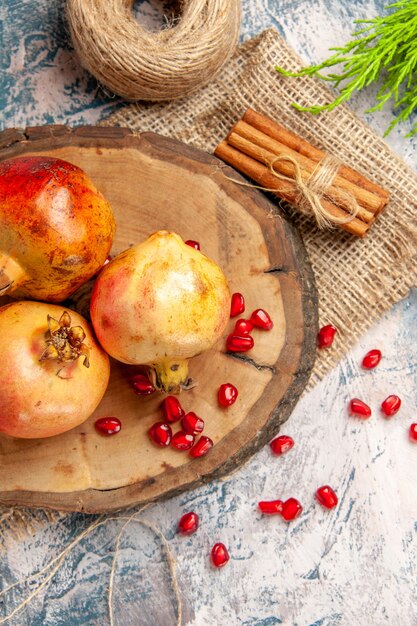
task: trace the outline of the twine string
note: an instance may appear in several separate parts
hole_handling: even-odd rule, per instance
[[[66,4],[68,23],[74,47],[83,66],[94,75],[102,86],[128,100],[166,101],[186,96],[211,79],[231,56],[235,49],[238,40],[241,14],[240,0],[182,0],[177,12],[162,30],[152,31],[142,27],[131,10],[132,0],[69,0]]]
[[[130,523],[135,522],[153,531],[159,538],[164,548],[170,572],[171,580],[176,602],[177,614],[177,626],[181,626],[182,620],[182,606],[176,570],[176,563],[164,534],[153,524],[147,520],[136,519],[137,512],[127,518],[117,518],[120,519],[127,519],[120,530],[117,537],[116,542],[109,583],[108,606],[110,621],[110,626],[114,626],[113,605],[113,598],[114,580],[116,569],[116,561],[122,536],[126,528]],[[139,512],[140,514],[143,510],[142,508]]]
[[[38,596],[43,589],[59,570],[66,556],[86,537],[96,529],[112,520],[121,520],[125,521],[117,536],[112,562],[108,593],[108,606],[110,622],[110,626],[114,626],[113,601],[114,581],[116,569],[116,561],[120,547],[121,538],[127,526],[133,522],[138,523],[154,532],[161,541],[168,564],[171,578],[172,587],[175,596],[177,615],[176,626],[181,626],[182,618],[182,607],[176,570],[176,562],[165,536],[155,525],[148,521],[136,518],[150,505],[145,505],[128,517],[124,516],[100,517],[81,533],[65,548],[45,566],[33,574],[12,584],[0,591],[0,599],[12,589],[36,579],[49,571],[44,580],[19,604],[7,615],[0,619],[0,624],[6,623]]]
[[[309,216],[313,215],[320,229],[331,229],[336,225],[347,224],[355,218],[359,210],[359,206],[354,195],[341,189],[337,193],[337,200],[344,203],[348,214],[344,217],[338,217],[329,212],[323,205],[323,199],[334,201],[335,193],[332,194],[332,198],[328,198],[327,193],[328,189],[332,185],[340,166],[340,161],[331,155],[326,155],[317,165],[308,179],[304,180],[300,166],[297,160],[290,155],[278,155],[273,159],[265,162],[271,174],[279,180],[296,184],[297,193],[294,204],[300,212]],[[294,168],[294,178],[277,171],[274,166],[279,161],[290,162]],[[225,176],[229,180],[237,184],[270,192],[277,193],[277,189],[244,182]]]

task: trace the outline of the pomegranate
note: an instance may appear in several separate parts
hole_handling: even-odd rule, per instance
[[[226,350],[232,352],[246,352],[250,350],[254,347],[254,341],[251,336],[246,334],[241,336],[230,334],[226,340]]]
[[[82,170],[74,165],[60,159],[43,156],[31,156],[7,160],[0,163],[0,295],[7,293],[19,298],[26,297],[54,302],[62,301],[74,292],[100,269],[105,262],[112,244],[115,226],[111,207]]]
[[[218,392],[218,401],[220,405],[224,407],[228,407],[235,403],[237,399],[238,395],[238,391],[236,387],[230,383],[224,383],[219,387]]]
[[[212,548],[211,553],[211,557],[212,563],[216,568],[220,568],[227,564],[230,558],[228,551],[226,547],[223,543],[216,543]]]
[[[186,535],[192,534],[198,529],[199,523],[199,516],[194,512],[188,512],[183,515],[179,521],[178,526],[178,530],[181,534]]]
[[[258,502],[258,507],[260,511],[264,514],[270,515],[275,514],[281,514],[283,509],[283,502],[280,500],[275,500],[271,501],[262,501]]]
[[[316,491],[316,498],[321,505],[327,509],[331,509],[338,505],[338,498],[336,494],[332,488],[328,485],[323,485],[325,486],[319,487]]]
[[[251,316],[249,321],[253,324],[252,325],[259,329],[266,330],[268,331],[272,329],[274,324],[269,315],[264,309],[257,309],[252,312]]]
[[[198,440],[189,452],[189,456],[194,458],[198,458],[207,454],[214,445],[213,441],[209,437],[202,435]]]
[[[361,400],[357,398],[353,398],[350,402],[348,408],[350,415],[358,417],[362,419],[367,419],[371,416],[372,412],[371,408],[365,403]]]
[[[109,358],[97,343],[86,320],[73,311],[67,311],[61,306],[35,302],[21,301],[0,307],[0,351],[5,365],[0,381],[0,431],[14,437],[27,438],[48,437],[62,433],[84,422],[94,411],[104,394],[108,383],[110,371]]]
[[[299,501],[292,497],[285,501],[282,505],[282,509],[281,513],[283,518],[287,521],[291,521],[298,517],[301,513],[303,509]]]
[[[274,454],[279,455],[283,454],[290,450],[294,445],[294,441],[292,437],[284,435],[281,435],[272,440],[269,445],[271,449]]]
[[[245,301],[244,296],[240,293],[237,292],[232,294],[231,301],[230,317],[232,318],[239,315],[245,311]]]
[[[171,443],[172,437],[172,431],[170,426],[166,423],[159,421],[152,425],[148,432],[151,439],[156,445],[163,447],[167,446]]]
[[[114,417],[104,417],[96,420],[94,425],[97,432],[104,436],[111,436],[116,434],[120,432],[122,426],[121,422],[118,418]]]
[[[200,252],[185,244],[177,234],[164,231],[159,231],[140,244],[125,251],[103,268],[95,282],[91,302],[91,316],[98,339],[106,351],[115,358],[125,363],[146,365],[150,367],[152,379],[156,387],[170,393],[177,393],[189,383],[188,370],[188,360],[213,346],[222,334],[229,318],[230,304],[230,292],[222,271],[214,262]]]
[[[336,334],[338,332],[336,327],[330,324],[320,327],[317,337],[318,347],[319,349],[328,348],[332,345]]]

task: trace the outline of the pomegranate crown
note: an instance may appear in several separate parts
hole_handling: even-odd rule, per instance
[[[89,349],[85,343],[83,343],[86,336],[85,332],[81,326],[71,326],[71,315],[65,310],[58,321],[53,317],[49,315],[47,317],[48,329],[46,335],[46,347],[39,360],[39,361],[52,360],[67,364],[76,361],[80,356],[84,356],[83,365],[88,368],[90,366],[89,357]]]

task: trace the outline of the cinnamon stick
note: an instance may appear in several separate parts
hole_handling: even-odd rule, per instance
[[[242,119],[254,128],[286,145],[290,148],[318,163],[323,159],[326,153],[287,129],[277,122],[264,115],[250,108],[244,114]],[[339,171],[339,175],[354,184],[380,197],[384,202],[382,208],[386,205],[389,199],[389,193],[384,189],[358,172],[347,166],[341,165]]]
[[[234,132],[235,129],[240,131],[247,136],[251,136],[251,132],[246,132],[246,130],[240,122],[233,127],[227,138],[227,143],[241,152],[262,163],[268,165],[273,164],[273,168],[278,172],[294,179],[295,177],[295,165],[289,161],[283,160],[276,160],[277,153],[253,143],[249,140],[241,135]],[[347,208],[346,204],[340,196],[337,189],[333,183],[326,191],[326,197],[336,202],[342,210]],[[312,164],[302,162],[296,152],[297,162],[301,165],[300,170],[301,176],[304,182],[308,181],[316,166]],[[356,216],[367,223],[373,222],[374,218],[374,214],[360,206]],[[284,146],[280,153],[292,156],[293,151]],[[346,210],[344,214],[347,218],[350,211]],[[332,205],[336,208],[336,204]],[[324,199],[322,203],[324,206]]]
[[[317,162],[309,158],[290,148],[286,145],[272,138],[243,121],[238,121],[231,130],[231,134],[236,133],[253,144],[269,151],[274,155],[288,155],[297,160],[301,168],[311,175],[317,167]],[[339,188],[354,197],[359,205],[371,213],[379,212],[386,203],[381,197],[362,188],[342,177],[337,173],[332,184],[325,193],[339,204],[346,207],[338,192]],[[234,145],[232,141],[228,137],[228,142],[232,145]],[[250,156],[256,157],[253,153]]]
[[[298,195],[298,190],[296,184],[289,181],[283,181],[274,176],[271,172],[269,168],[265,165],[229,145],[226,141],[222,141],[216,148],[214,152],[216,156],[244,174],[256,181],[259,185],[268,189],[273,189],[277,195],[290,203],[294,204]],[[340,227],[346,231],[357,236],[362,237],[367,233],[370,224],[363,221],[355,217],[350,221],[344,224],[340,224]],[[324,199],[323,198],[322,203],[325,209],[332,215],[336,217],[346,217],[347,213],[339,207]]]

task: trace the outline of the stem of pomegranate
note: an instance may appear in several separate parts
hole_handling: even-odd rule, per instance
[[[155,385],[158,389],[167,393],[171,393],[176,394],[180,393],[182,387],[188,383],[188,361],[181,359],[167,359],[152,366],[155,372]]]
[[[24,279],[25,273],[21,266],[11,257],[4,253],[0,253],[0,296],[12,292],[17,289]]]

